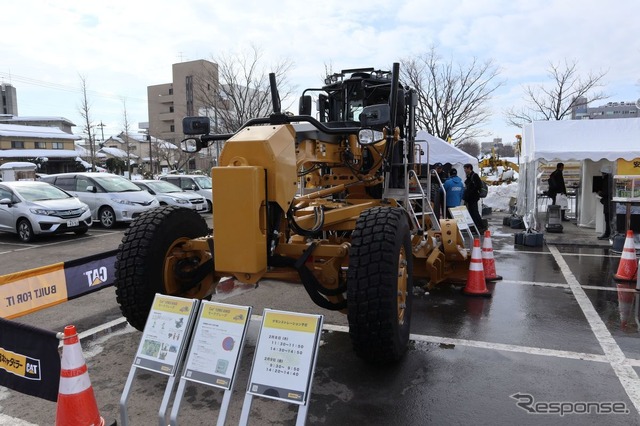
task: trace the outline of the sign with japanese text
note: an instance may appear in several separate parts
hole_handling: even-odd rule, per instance
[[[157,294],[156,295],[142,335],[134,363],[138,367],[169,375],[175,374],[176,367],[185,342],[185,338],[188,333],[191,318],[197,299],[187,299]]]
[[[473,225],[474,223],[466,207],[467,206],[460,206],[454,207],[449,208],[452,218],[457,221],[458,226],[461,230],[465,230],[469,229],[469,225]]]
[[[301,405],[305,405],[310,390],[311,378],[315,364],[323,318],[321,315],[303,314],[265,309],[261,330],[259,335],[248,387],[248,393]]]
[[[251,308],[247,307],[204,301],[201,305],[187,357],[187,360],[183,375],[186,380],[207,384],[229,390],[231,389],[239,361],[240,352],[246,333],[251,313]]]
[[[640,158],[636,158],[631,161],[627,161],[622,159],[618,159],[617,161],[616,174],[621,175],[640,175]]]

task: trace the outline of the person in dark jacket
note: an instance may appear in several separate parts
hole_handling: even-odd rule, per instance
[[[431,180],[431,199],[433,203],[434,208],[434,212],[438,220],[442,217],[443,207],[443,194],[441,185],[441,181],[443,184],[447,178],[447,177],[443,170],[443,165],[439,161],[433,165],[434,169],[430,172],[432,173]]]
[[[449,174],[449,178],[445,181],[444,186],[446,194],[446,204],[447,208],[460,206],[462,203],[462,199],[464,191],[464,185],[460,177],[457,176],[457,171],[455,168],[451,168]],[[446,217],[450,219],[452,218],[448,210]]]
[[[483,225],[482,219],[478,207],[478,203],[480,199],[480,194],[479,194],[482,184],[481,180],[478,174],[474,172],[472,164],[468,163],[463,166],[466,175],[465,188],[463,195],[463,200],[464,200],[471,217],[476,227],[481,234],[486,230]]]
[[[548,181],[549,188],[547,192],[552,201],[552,205],[556,205],[556,200],[557,194],[562,194],[566,196],[566,188],[563,175],[564,164],[560,162],[556,164],[556,169],[550,175]],[[561,210],[561,220],[566,221],[565,214],[565,210]]]
[[[601,240],[609,239],[611,232],[610,207],[611,205],[611,192],[610,188],[611,184],[611,167],[607,166],[603,166],[601,169],[602,179],[602,190],[597,194],[601,197],[600,199],[600,203],[603,204],[603,210],[605,222],[605,232],[597,238]]]

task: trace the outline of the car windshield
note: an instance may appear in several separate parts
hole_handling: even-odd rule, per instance
[[[118,176],[94,176],[95,181],[103,187],[105,191],[110,192],[123,192],[142,191],[139,187],[130,181],[122,177]]]
[[[31,202],[40,201],[62,199],[66,199],[71,197],[71,195],[52,185],[44,183],[33,184],[33,185],[14,187],[14,190],[22,197],[26,200]]]
[[[185,192],[181,188],[171,183],[164,181],[158,181],[154,182],[146,182],[146,183],[150,189],[157,193],[164,193]]]
[[[212,189],[212,181],[210,177],[206,176],[201,176],[203,177],[194,177],[194,180],[201,188],[206,189]]]

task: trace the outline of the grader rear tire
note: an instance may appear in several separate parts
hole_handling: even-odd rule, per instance
[[[183,289],[183,281],[174,274],[177,259],[187,259],[200,262],[207,257],[209,253],[185,252],[180,247],[188,240],[207,235],[208,229],[206,222],[198,213],[190,209],[167,206],[150,210],[134,220],[127,230],[119,247],[115,267],[115,275],[116,299],[123,315],[134,328],[143,330],[156,293],[192,298],[205,298],[214,282],[209,276],[197,286],[188,290]]]
[[[409,338],[413,284],[412,272],[413,266],[409,226],[406,215],[402,209],[389,207],[377,207],[364,211],[358,219],[352,237],[347,276],[347,295],[349,332],[355,352],[360,357],[375,364],[383,364],[398,361],[405,353]]]

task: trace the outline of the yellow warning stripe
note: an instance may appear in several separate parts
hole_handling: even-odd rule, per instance
[[[32,269],[8,274],[0,276],[0,285],[4,285],[22,279],[31,278],[40,275],[64,269],[64,263],[62,262],[57,263]]]

